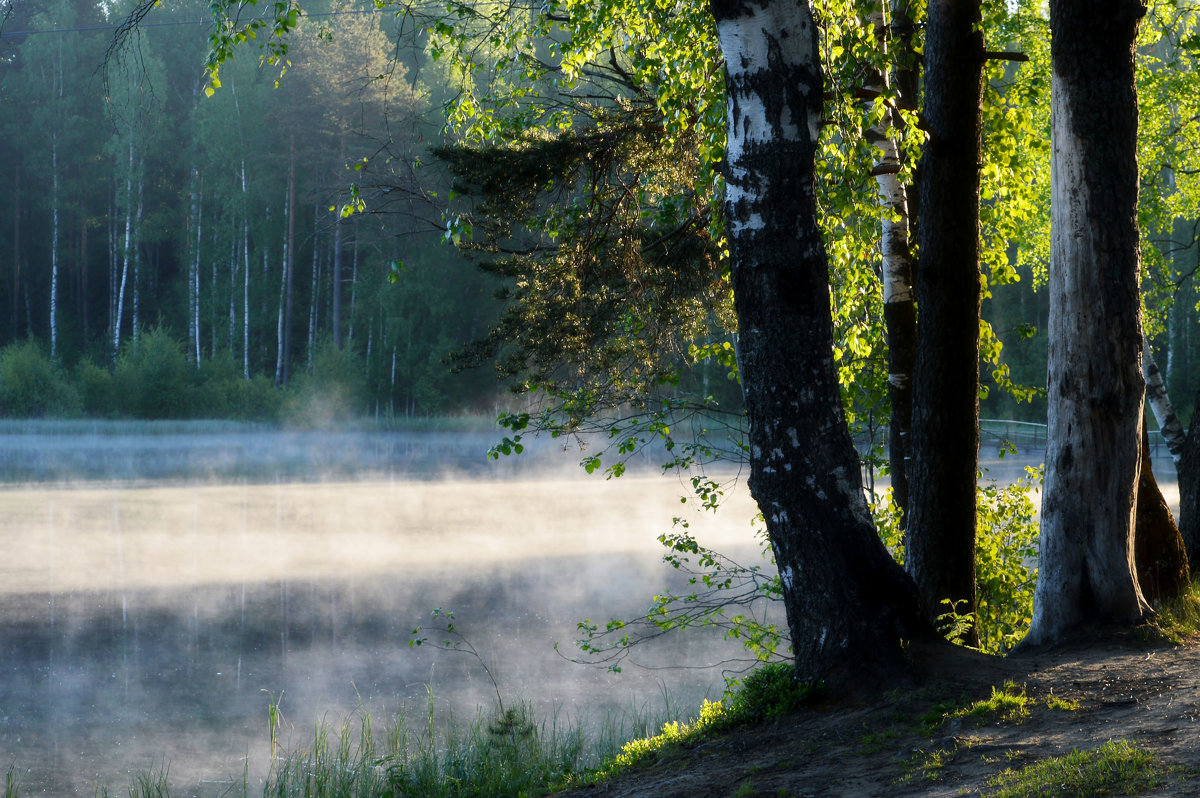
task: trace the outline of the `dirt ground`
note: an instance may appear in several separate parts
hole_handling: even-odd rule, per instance
[[[686,798],[732,796],[931,796],[987,795],[987,778],[1006,770],[1122,738],[1153,753],[1161,764],[1162,782],[1145,796],[1200,795],[1200,640],[1199,636],[1177,646],[1129,639],[1115,644],[1111,640],[1008,658],[959,658],[927,668],[923,679],[872,702],[829,702],[765,726],[744,730],[677,752],[611,782],[564,793],[575,798]],[[933,731],[919,720],[940,705],[951,708],[990,696],[992,686],[1001,686],[1007,679],[1023,686],[1034,702],[1030,717],[1022,722],[1004,722],[993,718],[978,726],[973,718],[949,720]],[[1045,702],[1049,695],[1078,702],[1076,710],[1050,709]]]

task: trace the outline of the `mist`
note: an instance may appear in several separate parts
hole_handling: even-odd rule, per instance
[[[495,695],[532,702],[542,717],[587,725],[630,713],[661,711],[666,700],[686,714],[723,691],[723,676],[746,656],[740,646],[703,629],[673,635],[637,651],[620,674],[572,662],[577,621],[636,616],[681,575],[663,564],[657,538],[682,516],[700,541],[749,563],[762,562],[750,523],[756,509],[735,479],[725,506],[716,514],[679,502],[689,487],[677,477],[657,475],[652,458],[618,481],[580,472],[577,453],[536,444],[530,459],[488,463],[481,435],[295,433],[255,430],[221,435],[175,432],[152,436],[6,436],[5,465],[23,480],[0,489],[0,520],[5,556],[0,563],[0,753],[16,766],[24,791],[54,793],[122,789],[139,773],[168,767],[172,789],[182,795],[214,795],[247,777],[253,788],[270,767],[267,704],[280,702],[284,744],[305,745],[318,721],[337,722],[363,709],[380,729],[401,715],[420,726],[429,712],[468,720],[495,704]],[[496,680],[469,654],[408,644],[435,608],[449,610]],[[428,627],[430,642],[444,638]]]

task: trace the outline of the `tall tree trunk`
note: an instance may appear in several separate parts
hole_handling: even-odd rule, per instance
[[[120,355],[121,329],[124,317],[124,303],[130,270],[132,251],[133,213],[133,176],[134,159],[133,140],[131,135],[129,147],[128,174],[126,185],[126,208],[124,238],[120,276],[116,294],[115,311],[112,334],[114,358]]]
[[[880,154],[873,168],[879,192],[882,212],[881,244],[884,315],[888,349],[888,384],[891,409],[889,428],[889,465],[893,501],[901,512],[901,526],[906,527],[909,502],[907,467],[909,457],[912,407],[912,376],[916,350],[916,309],[913,279],[914,264],[909,237],[909,187],[901,180],[900,117],[895,108],[884,111],[883,122],[869,132]],[[888,27],[883,8],[883,0],[879,1],[869,18],[881,56],[889,56]],[[876,86],[867,87],[882,94],[889,89],[888,75],[882,72],[872,77]],[[911,99],[900,97],[896,106],[900,106]],[[901,52],[900,57],[904,60],[913,54]]]
[[[290,237],[285,235],[282,250],[282,267],[281,271],[277,323],[277,348],[275,378],[276,385],[281,386],[285,383],[287,375],[285,367],[286,357],[287,335],[285,321],[288,317],[288,305],[290,270],[289,266],[291,255]],[[289,223],[292,215],[292,186],[290,180],[284,206],[285,224]]]
[[[342,279],[342,262],[343,230],[341,214],[334,211],[334,226],[332,264],[332,287],[331,310],[332,342],[336,349],[341,350],[343,346],[342,328],[343,324],[342,317],[343,290]]]
[[[715,0],[711,4],[726,65],[728,139],[725,205],[739,333],[739,362],[750,429],[750,489],[762,510],[780,574],[797,675],[845,684],[865,673],[891,673],[903,663],[902,642],[925,636],[927,631],[912,583],[880,544],[866,506],[857,458],[843,416],[833,360],[827,257],[816,218],[813,163],[822,111],[822,75],[815,28],[807,2]]]
[[[82,337],[85,347],[88,341],[90,329],[88,272],[89,268],[88,249],[88,219],[86,214],[80,214],[78,218],[80,231],[79,260],[80,302]]]
[[[1139,621],[1148,611],[1134,571],[1134,529],[1145,385],[1141,368],[1142,339],[1139,292],[1139,233],[1137,225],[1137,102],[1134,72],[1134,41],[1144,8],[1138,0],[1051,0],[1052,62],[1052,231],[1048,373],[1048,442],[1043,500],[1040,565],[1029,645],[1056,642],[1086,624],[1124,625]]]
[[[53,359],[57,357],[58,333],[58,303],[59,245],[60,241],[59,224],[60,211],[59,204],[58,136],[56,129],[51,135],[52,167],[52,230],[51,253],[51,272],[49,308],[50,356]]]
[[[277,367],[277,373],[282,373],[278,381],[283,385],[290,381],[291,342],[293,311],[294,282],[296,196],[295,152],[295,140],[294,133],[290,136],[289,144],[288,200],[287,205],[287,232],[284,265],[284,283],[285,289],[282,337],[281,367]]]
[[[134,225],[132,261],[133,265],[132,278],[131,332],[132,340],[137,341],[140,334],[140,297],[141,275],[141,227],[143,215],[144,181],[144,162],[139,165],[137,180],[137,204]]]
[[[350,318],[348,327],[347,342],[352,343],[354,339],[356,312],[356,306],[359,260],[359,221],[356,215],[352,256],[351,292],[350,303]]]
[[[929,136],[921,162],[920,266],[916,281],[919,316],[913,393],[912,454],[909,471],[910,502],[905,565],[916,582],[925,612],[931,620],[953,608],[959,615],[976,615],[975,545],[978,432],[980,274],[979,263],[979,206],[982,85],[984,54],[979,0],[931,0],[926,34],[924,119]],[[977,643],[977,632],[973,625],[966,642]]]
[[[307,370],[311,372],[313,365],[313,360],[316,341],[316,333],[318,321],[318,315],[320,271],[320,251],[319,242],[314,233],[310,298],[308,325],[306,360]],[[314,231],[319,227],[320,206],[314,206]]]
[[[13,264],[11,276],[10,313],[10,337],[15,340],[19,335],[19,302],[21,282],[21,271],[22,253],[21,246],[22,212],[21,194],[22,176],[21,162],[19,158],[16,164],[13,191]]]
[[[188,230],[187,277],[188,312],[188,354],[198,368],[201,362],[199,281],[200,253],[202,242],[202,211],[203,207],[202,180],[199,171],[193,167],[191,173],[190,208]]]
[[[241,184],[243,199],[243,238],[243,323],[242,327],[243,361],[243,379],[250,380],[250,276],[251,266],[249,209],[247,199],[247,184],[245,159],[241,163]]]

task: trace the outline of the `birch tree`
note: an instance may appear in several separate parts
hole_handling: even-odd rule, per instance
[[[1051,0],[1050,9],[1052,44],[1052,233],[1048,373],[1049,412],[1039,574],[1028,645],[1057,642],[1087,624],[1131,624],[1149,612],[1134,572],[1134,529],[1145,382],[1141,370],[1142,337],[1139,291],[1139,231],[1137,225],[1137,101],[1134,74],[1134,42],[1145,7],[1137,0]]]
[[[903,641],[927,636],[913,585],[880,544],[865,503],[857,459],[843,416],[833,360],[828,265],[814,205],[814,157],[822,119],[823,85],[816,30],[808,4],[776,0],[764,3],[718,0],[711,5],[726,66],[727,160],[725,207],[739,339],[739,361],[749,424],[750,488],[763,513],[781,580],[798,676],[844,682],[865,671],[889,672],[901,666]]]

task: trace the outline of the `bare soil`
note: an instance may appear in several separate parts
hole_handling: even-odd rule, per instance
[[[1200,795],[1200,636],[1178,645],[1142,642],[1134,636],[1114,642],[1111,638],[1002,659],[963,655],[932,657],[912,684],[871,701],[827,698],[824,703],[767,725],[746,729],[660,755],[656,761],[608,782],[563,793],[574,798],[703,798],[728,796],[949,796],[989,794],[988,779],[1003,771],[1122,738],[1153,753],[1161,766],[1161,783],[1145,795],[1164,796]],[[1007,679],[1024,686],[1032,702],[1030,717],[1020,722],[989,718],[978,725],[973,718],[951,719],[934,728],[920,719],[940,707],[951,708],[989,697]],[[1078,702],[1076,711],[1047,707],[1049,695]]]

